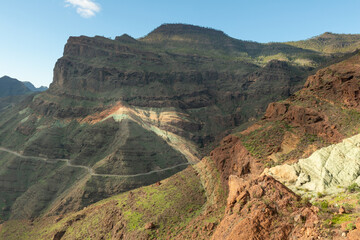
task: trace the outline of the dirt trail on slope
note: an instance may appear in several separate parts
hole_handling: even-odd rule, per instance
[[[14,155],[21,158],[26,159],[30,159],[47,162],[48,163],[54,163],[58,161],[60,161],[65,162],[66,166],[72,167],[75,168],[81,168],[87,170],[88,172],[91,176],[110,177],[122,177],[126,178],[131,177],[136,177],[141,176],[150,175],[154,173],[163,172],[165,171],[174,169],[178,167],[186,165],[190,165],[190,163],[184,163],[176,165],[171,167],[155,170],[153,170],[149,172],[136,174],[128,175],[105,174],[101,174],[95,173],[93,169],[89,167],[82,165],[75,165],[70,162],[70,159],[51,159],[43,157],[29,156],[22,155],[21,153],[2,147],[0,147],[0,151],[6,152]]]

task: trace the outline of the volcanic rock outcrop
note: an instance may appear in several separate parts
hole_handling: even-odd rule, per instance
[[[0,119],[0,137],[2,163],[0,176],[0,203],[2,216],[13,219],[0,226],[0,238],[49,239],[53,238],[70,239],[122,239],[325,239],[333,234],[324,232],[323,216],[333,216],[337,219],[348,218],[349,208],[336,215],[326,210],[335,207],[326,202],[318,208],[313,206],[271,176],[261,174],[266,166],[276,175],[297,182],[301,170],[307,173],[311,184],[311,174],[322,175],[330,164],[332,173],[350,170],[345,167],[336,168],[331,160],[334,153],[356,153],[352,142],[344,148],[328,148],[327,157],[316,163],[321,169],[310,169],[306,159],[317,149],[328,146],[352,135],[360,126],[356,92],[349,91],[355,87],[359,57],[355,52],[352,58],[322,70],[325,74],[318,77],[310,77],[304,89],[292,94],[302,82],[302,78],[314,68],[334,57],[282,44],[259,44],[232,39],[221,32],[190,26],[164,25],[145,38],[137,39],[124,35],[113,40],[100,37],[90,38],[86,37],[70,38],[65,48],[65,54],[56,64],[53,83],[48,91],[31,98],[28,104],[24,104]],[[289,95],[289,99],[269,105],[264,118],[245,130],[242,124],[262,114],[270,101],[282,99]],[[328,84],[327,78],[332,76],[337,85]],[[344,160],[358,163],[349,154]],[[30,218],[43,215],[33,220],[18,220],[15,218]],[[230,130],[234,133],[217,142]],[[352,231],[348,236],[356,236],[357,232]],[[352,78],[346,72],[355,71]],[[334,88],[344,89],[339,94]],[[328,182],[318,182],[326,187]],[[294,165],[303,167],[295,170]],[[343,181],[330,176],[335,181]]]
[[[221,174],[221,178],[223,183],[224,183],[224,187],[228,187],[229,176],[233,175],[240,176],[245,179],[251,179],[251,177],[259,175],[263,169],[263,165],[259,160],[252,156],[242,144],[240,138],[231,135],[224,138],[220,143],[220,147],[215,148],[210,154],[215,163],[217,168]]]
[[[102,37],[70,37],[64,49],[64,55],[57,62],[54,68],[54,79],[48,91],[29,97],[26,102],[7,112],[0,120],[0,145],[11,150],[22,152],[24,156],[38,156],[50,159],[69,159],[72,164],[90,168],[87,174],[84,168],[72,169],[78,173],[65,187],[57,185],[49,194],[46,183],[50,177],[61,173],[46,165],[43,173],[34,178],[30,185],[25,185],[18,179],[11,180],[19,183],[13,190],[17,194],[1,194],[0,201],[5,201],[6,217],[34,217],[46,208],[54,214],[80,208],[110,195],[155,182],[185,168],[187,163],[195,163],[211,150],[212,145],[220,140],[233,128],[261,115],[269,102],[288,97],[300,86],[312,68],[270,58],[259,65],[257,58],[284,52],[290,56],[300,56],[311,59],[318,59],[317,66],[330,59],[314,52],[280,44],[262,44],[234,39],[219,31],[188,25],[163,25],[144,38],[136,39],[124,35],[114,40]],[[14,176],[28,175],[26,170],[39,163],[26,161],[23,168],[17,168],[16,160],[7,153],[0,177],[4,183],[2,191],[7,189],[9,178],[7,172],[12,172]],[[36,204],[25,200],[35,192],[53,195],[43,200],[41,204],[22,216],[20,212],[20,206],[32,208]],[[61,170],[67,171],[68,167],[60,163]],[[246,171],[248,166],[238,166]],[[104,177],[95,174],[109,175]]]
[[[280,183],[268,176],[262,176],[250,181],[245,181],[235,175],[231,175],[229,179],[229,196],[227,202],[226,213],[211,239],[272,239],[303,239],[312,238],[316,239],[319,235],[318,230],[319,224],[319,220],[316,213],[316,210],[309,205],[302,205],[300,198]]]
[[[57,62],[54,68],[54,79],[48,91],[32,96],[0,117],[0,146],[9,151],[3,153],[3,162],[0,168],[0,199],[1,204],[0,215],[4,218],[28,218],[43,215],[61,214],[80,209],[95,202],[121,192],[157,182],[197,162],[211,151],[216,144],[233,129],[254,120],[263,114],[268,103],[286,98],[295,92],[315,68],[339,58],[279,43],[262,44],[234,39],[219,31],[188,25],[171,24],[161,26],[142,39],[134,39],[126,35],[111,39],[100,37],[70,37],[64,49],[64,55]],[[262,171],[263,167],[247,148],[249,144],[233,137],[235,145],[215,159],[226,190],[228,176],[235,173],[246,178]],[[241,163],[234,159],[243,157],[248,160]],[[227,162],[227,157],[233,160]]]
[[[291,165],[283,165],[277,166],[268,170],[268,173],[282,182],[287,182],[290,187],[292,184],[292,189],[296,192],[296,188],[305,189],[314,192],[336,192],[340,190],[339,187],[347,187],[354,183],[360,184],[360,135],[356,135],[352,137],[345,139],[340,143],[328,146],[315,151],[309,158],[299,160],[298,163]],[[287,172],[287,175],[282,174]]]

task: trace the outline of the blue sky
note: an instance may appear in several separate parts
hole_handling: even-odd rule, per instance
[[[57,59],[61,57],[64,46],[69,36],[86,35],[90,36],[99,35],[112,38],[125,33],[137,38],[145,35],[155,28],[163,23],[185,23],[209,27],[221,30],[234,38],[264,42],[298,40],[305,39],[328,31],[338,33],[360,33],[360,0],[354,0],[258,0],[225,0],[219,1],[187,0],[43,0],[0,0],[0,76],[7,75],[17,78],[22,81],[31,81],[37,86],[51,84],[53,67]]]

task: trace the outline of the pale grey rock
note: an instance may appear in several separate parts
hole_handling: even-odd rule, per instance
[[[277,176],[277,180],[288,183],[293,183],[297,181],[298,177],[297,173],[295,169],[292,165],[285,164],[283,165],[275,166],[275,167],[268,169],[272,176],[273,175]]]
[[[354,183],[360,184],[360,134],[344,140],[340,143],[336,144],[317,150],[309,157],[305,159],[300,159],[297,164],[290,165],[286,164],[269,169],[266,174],[271,175],[280,181],[287,184],[292,189],[296,192],[300,189],[306,189],[307,191],[318,192],[325,192],[330,193],[339,191],[339,186],[346,187]]]

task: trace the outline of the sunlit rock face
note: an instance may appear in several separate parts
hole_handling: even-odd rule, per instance
[[[288,184],[295,191],[302,189],[314,192],[335,192],[339,190],[339,187],[345,187],[355,183],[360,184],[360,134],[346,139],[339,143],[328,146],[318,150],[309,157],[305,159],[300,159],[297,164],[289,165],[283,165],[274,167],[268,170],[268,174],[273,176],[277,179]]]

